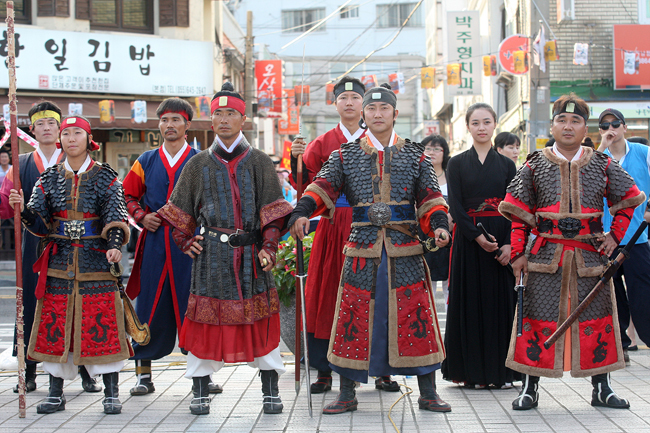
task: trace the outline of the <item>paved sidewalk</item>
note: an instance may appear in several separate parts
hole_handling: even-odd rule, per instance
[[[309,418],[304,378],[299,397],[295,395],[293,355],[286,352],[287,373],[280,377],[280,391],[284,404],[284,413],[277,415],[262,414],[261,406],[262,396],[260,382],[255,370],[245,365],[227,365],[213,378],[225,388],[223,394],[213,396],[210,415],[193,417],[189,411],[191,382],[183,377],[185,358],[179,352],[153,364],[156,392],[147,396],[131,397],[128,391],[135,381],[133,369],[125,369],[120,376],[123,410],[121,415],[103,415],[101,402],[103,394],[82,393],[80,379],[66,382],[65,393],[68,402],[64,411],[49,415],[37,415],[36,406],[47,394],[47,375],[38,375],[38,390],[27,395],[27,416],[23,420],[18,417],[17,395],[11,391],[16,381],[15,372],[0,372],[0,429],[3,433],[24,432],[85,432],[100,433],[131,432],[135,433],[156,432],[337,432],[395,432],[388,417],[388,410],[401,394],[376,391],[373,385],[364,385],[357,391],[359,411],[334,416],[321,414],[322,407],[334,398],[336,391],[313,396],[314,418]],[[518,393],[518,388],[507,390],[467,390],[441,380],[437,374],[440,395],[454,407],[450,414],[437,414],[419,410],[417,406],[417,378],[396,377],[398,381],[414,388],[414,394],[403,398],[393,409],[392,416],[400,432],[635,432],[650,432],[650,349],[644,348],[630,354],[631,366],[612,374],[615,390],[632,402],[630,411],[590,407],[591,386],[588,379],[577,379],[566,376],[562,379],[541,379],[540,408],[525,412],[511,411],[511,402]],[[339,386],[335,378],[335,390]]]

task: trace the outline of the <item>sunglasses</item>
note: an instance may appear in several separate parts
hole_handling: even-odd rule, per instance
[[[607,130],[609,129],[610,125],[615,129],[619,128],[623,122],[619,120],[617,120],[610,122],[606,122],[599,124],[599,128],[603,130]]]

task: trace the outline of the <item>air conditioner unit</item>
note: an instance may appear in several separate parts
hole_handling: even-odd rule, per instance
[[[514,76],[512,74],[505,72],[501,71],[503,72],[500,72],[496,80],[496,84],[503,88],[507,91],[512,85],[514,80]]]

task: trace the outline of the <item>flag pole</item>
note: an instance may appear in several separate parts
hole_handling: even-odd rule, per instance
[[[19,418],[26,418],[26,397],[25,368],[23,300],[22,249],[22,231],[20,211],[20,206],[14,206],[14,215],[15,254],[16,272],[16,330],[18,374],[19,408]],[[16,86],[15,48],[14,5],[13,1],[6,1],[7,12],[6,16],[8,49],[8,57],[9,89],[8,93],[10,114],[11,149],[13,166],[13,177],[14,189],[21,191],[19,159],[19,146],[17,132],[17,109]]]

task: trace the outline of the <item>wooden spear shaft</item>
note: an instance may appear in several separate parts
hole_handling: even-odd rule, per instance
[[[26,396],[25,369],[23,301],[22,249],[22,231],[20,211],[20,206],[15,206],[14,213],[15,254],[16,270],[16,333],[18,368],[19,412],[19,418],[26,418]],[[10,113],[10,126],[14,189],[21,191],[19,159],[19,146],[17,132],[17,108],[16,85],[14,8],[14,1],[6,1],[7,12],[6,16],[8,48],[8,57],[9,89],[8,93]]]

